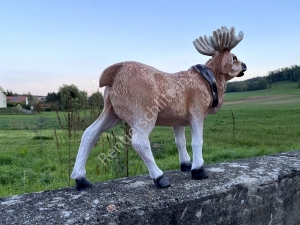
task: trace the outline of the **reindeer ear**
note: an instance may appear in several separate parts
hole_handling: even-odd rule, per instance
[[[226,51],[223,55],[222,59],[221,68],[221,73],[224,74],[228,74],[231,69],[232,69],[233,63],[233,58],[231,53],[227,52]]]

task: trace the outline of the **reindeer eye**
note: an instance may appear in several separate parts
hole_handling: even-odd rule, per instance
[[[233,56],[233,60],[237,60],[237,57],[235,56]]]

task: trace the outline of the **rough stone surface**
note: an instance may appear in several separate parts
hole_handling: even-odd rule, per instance
[[[95,184],[93,188],[79,193],[74,187],[10,197],[0,199],[0,224],[88,224],[157,224],[240,224],[264,224],[284,224],[293,225],[300,224],[300,150],[286,153],[210,165],[206,167],[210,177],[204,180],[191,180],[191,173],[184,173],[178,170],[165,172],[165,176],[171,181],[171,187],[164,189],[157,189],[148,175],[125,178]]]

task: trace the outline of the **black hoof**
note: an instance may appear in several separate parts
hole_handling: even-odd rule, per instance
[[[205,170],[203,166],[199,169],[195,169],[191,170],[192,178],[197,180],[204,179],[208,178],[208,175]]]
[[[184,172],[191,171],[192,163],[190,162],[186,163],[181,163],[180,168],[182,172]]]
[[[92,183],[85,178],[80,178],[76,179],[76,184],[75,188],[79,191],[81,191],[89,188],[92,187]]]
[[[153,179],[153,181],[156,187],[159,188],[165,188],[170,186],[170,181],[169,183],[168,179],[163,176],[160,177],[156,179]]]

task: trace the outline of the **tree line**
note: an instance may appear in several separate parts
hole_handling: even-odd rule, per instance
[[[294,66],[279,69],[277,70],[268,72],[268,75],[264,77],[257,77],[249,79],[244,81],[228,82],[226,92],[234,92],[249,91],[260,90],[270,88],[273,82],[286,81],[294,82],[298,82],[298,86],[300,89],[300,66],[296,65],[292,65]]]
[[[14,107],[18,105],[25,109],[30,110],[32,106],[36,112],[44,111],[59,110],[71,110],[75,109],[78,110],[83,109],[87,109],[92,107],[103,108],[103,98],[102,93],[98,91],[94,93],[90,96],[88,96],[87,92],[79,90],[77,86],[73,84],[69,85],[64,85],[60,87],[58,92],[48,92],[45,100],[40,100],[36,97],[31,95],[30,92],[21,95],[16,93],[10,90],[8,90],[4,93],[8,96],[27,96],[28,103],[26,106],[25,102],[8,102],[6,107]]]
[[[94,106],[102,108],[103,106],[103,98],[102,93],[98,91],[94,93],[90,96],[89,97],[87,93],[88,92],[79,90],[77,86],[73,84],[69,85],[64,85],[60,87],[58,92],[52,92],[48,93],[45,99],[45,103],[50,104],[49,108],[53,109],[57,109],[68,110],[72,108],[73,109],[85,109],[91,106]]]

